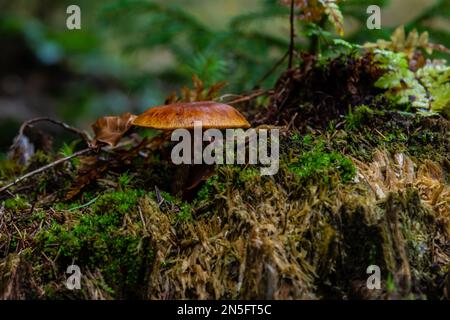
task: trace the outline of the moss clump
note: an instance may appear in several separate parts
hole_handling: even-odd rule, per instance
[[[209,199],[209,201],[214,194],[215,194],[224,192],[226,188],[224,183],[220,181],[220,179],[218,175],[214,175],[213,177],[209,178],[199,191],[196,200],[199,201],[205,201]]]
[[[370,120],[375,116],[378,114],[383,114],[383,110],[375,110],[365,105],[362,105],[355,108],[353,109],[355,110],[350,109],[348,114],[345,115],[346,129],[351,131],[352,130],[356,130],[360,128],[364,121]]]
[[[42,252],[51,257],[57,257],[58,265],[63,267],[74,263],[85,269],[93,270],[100,269],[107,284],[115,290],[117,297],[131,297],[141,294],[135,290],[141,286],[152,259],[153,255],[149,240],[143,227],[137,209],[139,198],[145,195],[142,191],[130,190],[125,192],[114,192],[105,194],[99,197],[89,210],[75,215],[71,221],[67,221],[63,224],[53,222],[49,229],[40,233],[37,238],[38,243],[42,248]]]
[[[14,211],[18,211],[23,210],[30,207],[30,206],[27,200],[22,197],[18,195],[15,196],[17,197],[10,199],[8,199],[4,201],[4,207],[7,209]]]
[[[11,160],[0,160],[0,179],[3,180],[8,181],[13,179],[21,173],[23,168],[16,162]]]
[[[343,182],[348,182],[352,180],[356,174],[356,170],[351,161],[341,153],[334,151],[326,152],[324,141],[312,141],[312,137],[307,135],[300,141],[299,141],[297,136],[294,136],[293,140],[300,142],[299,144],[300,155],[297,157],[292,159],[289,168],[291,171],[303,180],[311,179],[328,183],[330,178],[334,173],[338,174]]]
[[[355,109],[345,117],[345,130],[339,129],[328,130],[327,134],[330,138],[327,142],[328,147],[363,161],[371,161],[374,149],[385,149],[392,153],[403,152],[413,157],[420,162],[427,159],[431,159],[440,162],[446,159],[450,151],[448,142],[449,134],[449,122],[445,119],[439,116],[426,116],[398,111],[379,110],[362,106]]]
[[[176,217],[176,221],[179,222],[192,222],[193,220],[192,214],[193,210],[192,206],[186,203],[184,203],[181,207]]]
[[[257,168],[251,167],[243,169],[239,172],[239,181],[244,183],[251,180],[256,178],[260,176],[261,175],[260,171]]]

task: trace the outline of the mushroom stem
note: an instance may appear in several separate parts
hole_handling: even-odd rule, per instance
[[[181,164],[177,165],[175,170],[174,181],[172,185],[172,193],[176,195],[184,192],[184,191],[189,185],[189,181],[190,175],[196,165],[195,162],[196,157],[195,154],[197,150],[195,140],[196,142],[196,132],[192,129],[188,130],[192,138],[190,142],[191,142],[191,164]],[[200,145],[203,146],[203,144]]]

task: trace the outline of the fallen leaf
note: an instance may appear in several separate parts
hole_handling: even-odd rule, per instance
[[[95,146],[100,142],[113,146],[117,145],[117,144],[128,130],[130,129],[132,122],[137,116],[127,112],[119,116],[106,116],[99,119],[92,125],[93,130],[95,134],[94,141]]]

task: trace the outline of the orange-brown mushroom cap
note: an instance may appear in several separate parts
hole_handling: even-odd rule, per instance
[[[214,128],[218,129],[235,128],[249,128],[250,124],[240,112],[231,106],[211,101],[201,101],[197,102],[179,103],[153,107],[143,113],[135,118],[132,124],[137,126],[148,127],[163,130],[173,130],[183,128],[191,130],[194,126],[194,121],[200,121],[204,129]]]

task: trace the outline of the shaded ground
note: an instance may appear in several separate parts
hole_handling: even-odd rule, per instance
[[[193,200],[188,202],[169,192],[177,177],[169,158],[170,146],[134,133],[125,138],[125,146],[98,155],[76,159],[18,186],[3,198],[0,221],[0,296],[4,298],[41,298],[240,299],[448,299],[450,294],[450,251],[449,122],[440,115],[428,116],[397,111],[387,103],[374,98],[380,90],[373,89],[374,75],[363,62],[334,60],[325,71],[312,63],[288,72],[281,77],[273,95],[250,120],[254,123],[287,125],[282,131],[280,151],[280,172],[274,176],[260,176],[257,166],[219,166],[208,180],[202,183]],[[83,274],[81,291],[70,291],[65,286],[66,268],[73,263],[79,265]],[[368,265],[377,265],[381,268],[382,290],[367,290]],[[13,163],[1,162],[2,179],[8,180],[26,170]],[[34,156],[28,170],[49,162],[59,155],[38,153]],[[244,110],[255,107],[252,101]]]

